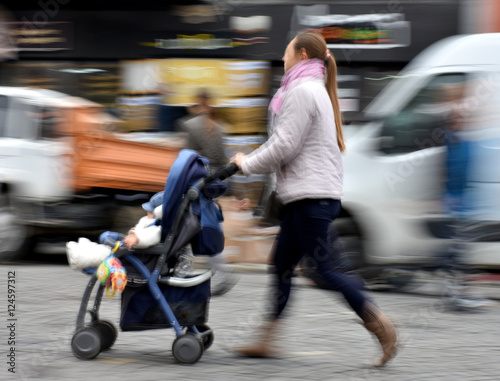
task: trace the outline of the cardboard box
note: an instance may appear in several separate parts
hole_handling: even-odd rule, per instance
[[[222,197],[218,199],[220,205],[224,216],[223,227],[224,233],[226,237],[244,236],[248,234],[247,230],[258,225],[259,219],[254,217],[251,210],[240,211],[239,208],[240,200],[233,196],[229,197]]]
[[[249,198],[252,205],[256,205],[258,202],[265,184],[268,178],[268,175],[255,175],[245,176],[241,174],[236,174],[230,178],[233,193],[238,199]],[[233,157],[236,153],[241,152],[247,154],[251,153],[267,140],[265,136],[257,136],[240,136],[224,137],[224,146],[227,157]]]
[[[275,236],[243,236],[241,237],[226,238],[226,242],[225,253],[228,263],[248,263],[269,264],[271,259],[271,255],[275,240]]]
[[[223,197],[218,200],[224,215],[223,227],[225,236],[225,254],[229,263],[256,263],[265,264],[269,263],[270,256],[275,239],[280,227],[264,228],[258,226],[260,219],[252,215],[252,210],[239,210],[240,201],[234,197]]]

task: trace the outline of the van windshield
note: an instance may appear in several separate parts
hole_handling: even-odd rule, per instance
[[[402,99],[401,94],[407,94],[412,92],[418,85],[421,80],[420,75],[407,75],[409,76],[402,75],[398,75],[391,80],[363,111],[365,120],[379,120],[382,118],[386,117],[395,109],[399,109],[398,105]]]
[[[425,148],[444,145],[443,129],[450,119],[452,110],[460,100],[464,97],[467,77],[462,72],[435,76],[419,91],[414,95],[400,111],[384,118],[381,131],[382,142],[380,150],[386,154],[414,152]]]

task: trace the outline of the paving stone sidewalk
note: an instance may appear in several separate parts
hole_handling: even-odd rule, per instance
[[[255,335],[266,304],[269,276],[266,272],[240,268],[240,280],[233,290],[224,296],[211,299],[209,323],[215,333],[215,343],[195,365],[176,365],[171,350],[175,332],[171,329],[136,332],[120,332],[116,344],[93,360],[85,361],[73,357],[70,343],[81,298],[89,277],[60,264],[19,264],[10,266],[0,266],[0,289],[4,295],[0,299],[0,380],[7,380],[140,380],[330,380],[475,380],[497,381],[500,376],[500,303],[494,302],[476,312],[454,312],[447,310],[441,297],[426,293],[369,292],[385,312],[396,320],[406,344],[398,357],[384,369],[375,369],[367,365],[379,355],[377,345],[339,295],[318,289],[302,278],[297,278],[288,311],[277,343],[282,354],[276,359],[251,359],[239,358],[228,352],[232,347],[248,343]],[[8,327],[8,274],[15,270],[15,375],[9,372],[10,331]],[[119,325],[120,297],[102,300],[101,317]],[[488,292],[499,293],[499,287]]]

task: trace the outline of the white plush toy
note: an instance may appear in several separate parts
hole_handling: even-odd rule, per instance
[[[112,250],[109,246],[96,243],[82,237],[78,239],[78,242],[73,241],[67,242],[66,247],[68,262],[71,268],[76,270],[80,270],[97,267],[110,255]]]

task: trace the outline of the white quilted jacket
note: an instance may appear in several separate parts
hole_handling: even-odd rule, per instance
[[[337,143],[335,122],[332,105],[324,84],[321,79],[303,78],[296,81],[295,86],[286,93],[279,115],[274,117],[272,124],[272,135],[263,145],[245,157],[242,162],[242,170],[245,175],[253,174],[276,173],[276,187],[279,197],[284,204],[307,198],[327,198],[340,199],[343,193],[343,173],[342,158]]]

